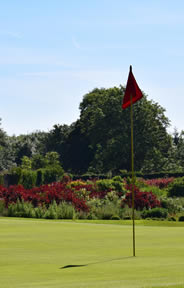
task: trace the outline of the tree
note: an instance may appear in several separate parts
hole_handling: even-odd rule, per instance
[[[25,135],[14,136],[10,137],[11,141],[12,148],[14,152],[15,156],[15,162],[18,166],[19,165],[21,164],[21,160],[23,156],[31,157],[35,154],[43,154],[44,152],[44,144],[47,133],[38,131],[36,132]]]
[[[35,170],[46,167],[47,163],[47,162],[44,156],[40,154],[34,154],[31,159],[31,166],[33,170]]]
[[[179,163],[183,169],[184,171],[184,133],[183,129],[180,133],[175,129],[174,131],[173,140],[175,148],[175,161],[179,162]]]
[[[14,152],[12,148],[12,143],[10,137],[8,137],[6,133],[1,127],[0,129],[0,169],[1,171],[4,170],[8,169],[14,165],[15,157]],[[1,124],[1,118],[0,120],[0,126]]]
[[[26,156],[23,156],[21,160],[22,164],[21,162],[21,167],[22,169],[31,170],[32,164],[32,162],[30,158]]]
[[[71,130],[71,127],[68,125],[60,125],[58,124],[53,126],[53,130],[52,128],[47,134],[44,140],[44,153],[51,152],[49,151],[54,151],[58,153],[59,154],[60,162],[61,160],[64,166],[65,166],[66,163],[65,158],[67,158],[67,152],[66,143]]]
[[[85,134],[81,132],[79,121],[77,121],[70,125],[54,125],[53,129],[48,133],[45,139],[45,152],[53,151],[57,152],[60,156],[60,161],[62,161],[63,169],[73,173],[81,174],[85,172],[88,168],[89,164],[91,160],[90,155],[90,151],[89,142]]]
[[[92,159],[89,166],[93,167],[98,172],[106,172],[111,171],[116,173],[121,169],[130,170],[131,163],[130,156],[130,108],[123,111],[121,107],[123,96],[125,89],[122,87],[119,88],[116,87],[108,89],[95,89],[91,92],[85,95],[80,105],[80,114],[79,125],[81,133],[86,136],[89,144],[88,147],[92,152]],[[169,119],[164,115],[165,110],[158,103],[148,100],[146,94],[141,100],[134,104],[134,142],[135,164],[135,169],[140,171],[143,167],[146,160],[152,161],[152,157],[156,157],[158,161],[158,152],[162,157],[166,157],[171,144],[171,139],[167,132],[167,128],[169,125]],[[161,162],[157,167],[152,166],[151,170],[155,171],[162,168]]]
[[[59,154],[57,152],[53,151],[46,153],[45,157],[47,165],[51,166],[55,166],[60,165],[59,156]]]
[[[90,142],[86,134],[82,132],[80,124],[80,120],[77,121],[71,125],[71,130],[66,139],[64,152],[63,155],[63,165],[64,169],[70,172],[77,174],[82,174],[87,171],[88,168],[93,156],[91,149]]]

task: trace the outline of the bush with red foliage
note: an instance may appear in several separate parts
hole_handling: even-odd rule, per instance
[[[8,187],[10,188],[6,188],[0,185],[0,198],[4,199],[5,205],[7,207],[9,203],[14,203],[18,200],[21,200],[25,190],[23,186],[21,185],[12,185]]]
[[[70,189],[66,187],[65,183],[56,183],[58,182],[46,185],[43,185],[39,187],[35,187],[31,189],[26,189],[21,185],[17,185],[11,186],[7,188],[0,186],[0,198],[4,199],[7,208],[8,204],[17,202],[17,200],[23,200],[26,202],[30,202],[32,203],[34,207],[44,204],[48,206],[55,200],[57,204],[58,204],[63,201],[71,203],[75,208],[75,209],[79,211],[81,210],[86,212],[89,211],[89,207],[87,205],[85,200],[84,199],[80,199],[75,192]]]
[[[175,178],[173,177],[169,177],[171,178],[159,178],[155,179],[143,180],[144,183],[151,186],[156,186],[160,188],[161,189],[166,188],[169,184],[173,182]]]
[[[134,186],[134,206],[136,210],[151,209],[156,207],[160,207],[160,202],[155,195],[151,192],[141,192],[138,187]],[[126,194],[125,199],[122,200],[121,206],[124,207],[125,205],[129,205],[127,206],[132,207],[132,185],[127,185],[127,190],[131,191]]]

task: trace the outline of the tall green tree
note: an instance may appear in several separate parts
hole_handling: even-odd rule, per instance
[[[122,87],[119,88],[116,87],[108,89],[95,89],[91,92],[85,95],[80,105],[80,117],[79,124],[81,133],[87,136],[89,147],[93,154],[92,160],[89,165],[97,171],[100,172],[106,172],[111,171],[115,173],[122,169],[130,170],[130,112],[129,108],[125,110],[122,110],[121,105],[125,89]],[[167,132],[167,128],[169,125],[169,121],[165,114],[165,110],[158,103],[148,100],[145,94],[141,100],[134,104],[134,141],[135,163],[135,169],[138,170],[144,169],[147,160],[151,161],[156,157],[159,161],[158,152],[162,159],[166,157],[171,144],[171,139]],[[151,170],[156,171],[162,167],[161,163],[156,167],[152,166]]]
[[[65,170],[72,173],[81,174],[85,172],[88,168],[89,164],[91,160],[90,155],[90,149],[89,142],[84,132],[83,134],[79,123],[81,121],[77,121],[70,125],[54,125],[52,130],[49,131],[45,139],[45,152],[56,151],[60,156],[60,160]]]
[[[15,155],[12,147],[12,143],[10,137],[9,138],[7,134],[1,127],[0,130],[0,171],[9,169],[9,168],[13,166],[15,161]],[[1,118],[0,120],[0,126],[1,124]]]
[[[39,131],[25,135],[14,136],[10,137],[12,150],[14,151],[16,165],[20,165],[21,164],[21,160],[23,156],[31,157],[35,154],[44,154],[45,139],[47,134],[47,133]]]

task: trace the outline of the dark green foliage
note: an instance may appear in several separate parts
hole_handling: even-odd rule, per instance
[[[42,168],[39,169],[35,172],[37,173],[36,180],[36,186],[38,187],[44,184],[44,169],[40,169]]]
[[[43,155],[37,154],[31,158],[27,156],[23,156],[21,160],[21,166],[12,168],[5,177],[6,178],[7,186],[12,185],[22,184],[27,189],[31,188],[35,186],[39,186],[44,184],[48,184],[54,182],[55,182],[61,179],[64,173],[64,171],[61,165],[60,166],[59,155],[57,152],[52,151],[47,153],[44,157]]]
[[[178,202],[177,204],[175,200],[171,198],[165,198],[167,197],[163,198],[160,201],[162,209],[163,208],[167,209],[169,213],[171,213],[176,214],[176,213],[181,211],[181,205],[178,204]]]
[[[91,92],[85,95],[80,106],[81,113],[80,116],[79,124],[81,131],[89,140],[91,153],[92,153],[92,160],[89,166],[98,172],[102,173],[110,171],[113,173],[117,173],[121,169],[130,170],[130,121],[128,121],[130,109],[122,110],[121,107],[124,90],[123,86],[119,88],[115,87],[108,89],[95,89]],[[135,130],[135,169],[138,170],[143,169],[148,172],[159,171],[165,164],[165,159],[171,144],[171,138],[167,133],[166,129],[170,123],[164,114],[165,110],[156,103],[147,100],[146,96],[145,96],[134,105]]]
[[[183,215],[179,217],[178,220],[178,221],[183,222],[184,220],[184,215]]]
[[[29,189],[30,189],[35,186],[36,186],[37,173],[34,171],[30,170],[22,169],[21,173],[21,177],[19,183],[20,184],[24,186],[24,188]]]
[[[45,157],[43,155],[39,154],[35,154],[31,159],[32,160],[31,167],[33,170],[38,170],[38,169],[46,167],[47,163]]]
[[[39,132],[32,133],[25,135],[20,135],[16,137],[14,136],[10,137],[11,141],[11,145],[15,155],[15,161],[17,165],[20,165],[21,164],[21,160],[23,157],[24,156],[31,157],[35,154],[42,154],[44,149],[43,150],[45,140],[47,133],[38,131]]]
[[[0,200],[0,216],[3,216],[4,214],[5,209],[5,205],[4,200]]]
[[[180,177],[182,178],[178,178],[176,179],[169,185],[168,190],[168,196],[171,197],[184,197],[184,177]]]
[[[124,186],[125,186],[123,182],[123,179],[119,176],[118,176],[111,179],[107,179],[97,180],[96,183],[99,190],[100,191],[108,191],[113,190],[122,194],[123,196],[126,192],[126,190]]]
[[[112,180],[108,179],[103,179],[101,180],[97,180],[96,182],[97,186],[100,191],[107,191],[113,189]]]
[[[58,181],[58,180],[62,179],[63,173],[64,175],[64,171],[60,166],[56,167],[58,166],[53,167],[52,166],[42,169],[43,180],[44,184],[47,184]]]
[[[10,137],[8,137],[5,131],[1,128],[0,129],[0,171],[4,170],[9,169],[14,165],[15,158],[14,151],[12,148]],[[0,119],[0,127],[1,125],[1,117]]]
[[[123,178],[122,180],[121,176],[116,176],[112,178],[112,184],[114,188],[113,189],[118,192],[122,194],[120,195],[123,195],[127,192],[125,188],[125,184]]]
[[[15,167],[13,168],[9,171],[7,175],[7,179],[8,185],[18,185],[16,184],[20,183],[21,176],[22,170],[20,167]]]
[[[98,174],[115,175],[122,170],[122,177],[126,176],[125,170],[130,171],[130,125],[129,108],[123,111],[121,107],[124,91],[124,87],[116,87],[108,89],[95,89],[85,95],[80,105],[80,119],[71,125],[54,125],[53,129],[47,133],[41,132],[37,132],[26,135],[8,137],[4,131],[0,128],[0,169],[2,170],[10,167],[14,164],[21,165],[21,160],[25,155],[32,160],[32,169],[35,170],[46,167],[49,163],[45,163],[44,155],[48,152],[54,153],[57,152],[59,156],[59,160],[66,171],[80,175],[85,173],[100,175]],[[163,171],[167,172],[176,170],[181,172],[184,165],[184,159],[183,146],[184,148],[183,134],[175,133],[173,139],[167,132],[169,121],[165,114],[165,110],[157,103],[148,100],[145,94],[142,99],[134,104],[134,123],[135,127],[134,131],[135,149],[135,170],[141,171],[138,176],[142,176],[141,172],[147,173]],[[41,182],[41,178],[37,182]]]
[[[87,172],[89,173],[81,174],[83,175],[74,174],[72,178],[74,180],[80,179],[85,181],[91,179],[106,179],[108,178],[106,174],[101,174],[93,173]]]
[[[121,107],[124,91],[123,87],[119,88],[115,87],[108,89],[95,89],[84,96],[83,100],[80,104],[80,119],[71,125],[55,125],[51,131],[45,136],[45,152],[52,151],[58,152],[62,161],[64,169],[75,174],[80,174],[88,173],[97,174],[101,173],[114,175],[122,169],[130,171],[130,130],[129,109],[123,111]],[[172,139],[167,133],[167,128],[170,122],[164,114],[165,110],[160,106],[152,101],[148,101],[144,94],[144,97],[134,105],[135,131],[135,169],[150,172],[159,171],[166,166],[168,153],[171,146]]]
[[[4,185],[4,174],[0,174],[0,185]]]
[[[151,173],[145,173],[138,171],[135,172],[136,177],[140,177],[145,179],[149,179],[164,178],[168,178],[173,177],[175,178],[182,177],[184,176],[184,172],[168,171],[162,171]],[[131,172],[127,172],[123,170],[120,170],[121,174],[121,177],[124,178],[131,177]]]
[[[141,214],[142,218],[165,218],[163,219],[167,218],[168,214],[168,213],[167,209],[161,208],[155,208],[148,210],[144,210]]]
[[[46,168],[42,168],[34,171],[35,170],[20,169],[22,168],[18,167],[11,169],[11,170],[7,176],[8,187],[10,185],[14,185],[21,184],[27,189],[31,188],[35,186],[39,186],[45,184],[47,184],[58,181],[58,180],[62,179],[64,172],[63,168],[59,165],[55,166],[47,166]]]
[[[124,181],[123,180],[122,177],[118,175],[119,176],[114,176],[112,179],[113,181],[120,182],[120,183]]]
[[[113,215],[111,218],[111,220],[120,220],[120,217],[117,215]]]
[[[112,182],[113,188],[114,190],[118,192],[122,193],[122,195],[124,195],[126,191],[126,188],[125,190],[123,182],[115,181]]]
[[[172,216],[168,218],[168,221],[174,221],[175,223],[176,219],[176,218]]]

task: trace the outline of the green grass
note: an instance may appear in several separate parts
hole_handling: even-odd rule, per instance
[[[184,253],[184,223],[179,224],[182,227],[169,227],[171,222],[157,222],[161,226],[150,226],[157,223],[151,220],[148,227],[148,221],[136,221],[136,257],[132,257],[132,230],[130,225],[130,221],[122,222],[124,221],[98,221],[96,225],[94,221],[83,223],[82,221],[72,222],[66,221],[23,219],[9,218],[0,218],[0,288],[7,288],[98,288],[118,288],[123,287],[128,288],[132,287],[137,288],[159,288],[163,287],[178,288],[184,287],[184,275],[183,271]],[[60,268],[67,265],[87,265],[85,266],[62,269]],[[178,223],[171,223],[176,226]],[[105,225],[101,223],[110,223]],[[119,223],[122,225],[113,225]]]

